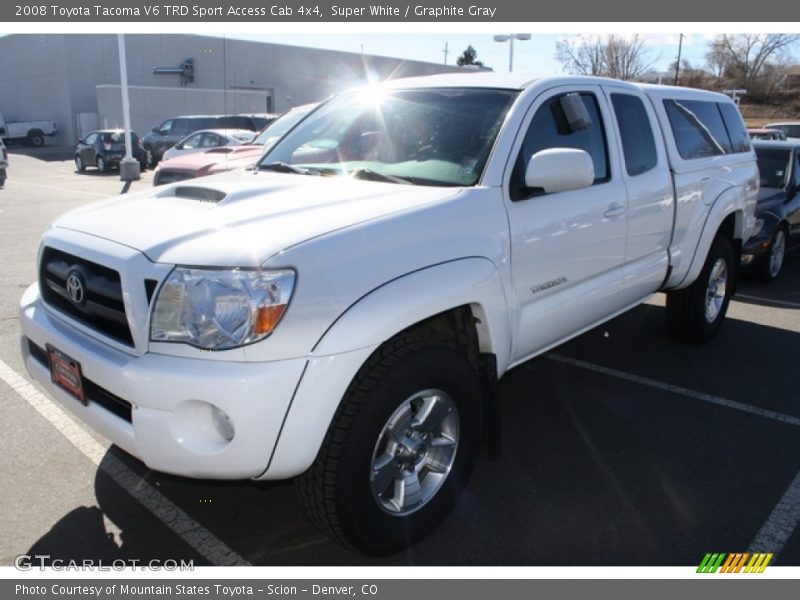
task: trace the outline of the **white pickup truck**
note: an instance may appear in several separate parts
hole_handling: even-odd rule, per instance
[[[45,136],[51,137],[57,134],[58,130],[55,122],[47,120],[7,122],[1,113],[0,115],[0,138],[9,141],[20,141],[34,147],[40,147],[44,145],[45,141]]]
[[[677,336],[693,343],[708,341],[720,327],[735,286],[739,253],[753,226],[759,176],[741,114],[727,96],[685,88],[645,86],[598,78],[458,74],[396,81],[333,96],[290,130],[251,170],[198,179],[86,206],[59,218],[44,235],[39,255],[39,280],[21,298],[22,353],[31,376],[78,417],[154,470],[196,478],[297,479],[299,494],[313,521],[336,539],[367,554],[391,553],[425,536],[445,517],[466,485],[482,441],[496,439],[496,380],[511,368],[635,306],[660,290],[667,293],[666,321]]]

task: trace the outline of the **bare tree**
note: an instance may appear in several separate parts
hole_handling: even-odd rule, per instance
[[[607,76],[627,80],[639,78],[652,67],[653,62],[645,45],[645,39],[637,34],[628,37],[611,34],[604,37],[598,36],[577,36],[576,38],[560,40],[556,45],[556,59],[562,63],[564,70],[575,74]]]
[[[575,38],[559,40],[556,44],[556,58],[562,63],[564,70],[574,74],[587,75],[603,75],[605,67],[603,43],[599,36],[579,36]]]
[[[709,81],[713,76],[705,70],[699,68],[695,68],[689,60],[682,60],[679,75],[678,85],[686,87],[705,88],[709,88]],[[670,71],[674,74],[676,67],[676,61],[673,61],[670,66]]]
[[[788,52],[790,46],[800,39],[800,35],[792,34],[722,34],[717,36],[710,42],[706,58],[709,66],[716,76],[735,86],[748,89],[751,95],[761,95],[769,93],[779,86],[791,62]]]

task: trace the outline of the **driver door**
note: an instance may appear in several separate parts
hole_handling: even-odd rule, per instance
[[[532,104],[515,145],[505,191],[510,222],[513,287],[517,298],[517,334],[512,352],[515,360],[519,361],[556,343],[622,308],[624,297],[623,267],[628,226],[626,190],[619,171],[610,117],[599,86],[559,86],[541,94]],[[595,170],[594,184],[585,189],[546,193],[542,190],[527,188],[524,182],[525,169],[532,155],[545,148],[581,148],[591,156]],[[567,94],[579,94],[590,119],[589,125],[573,131],[559,98]]]

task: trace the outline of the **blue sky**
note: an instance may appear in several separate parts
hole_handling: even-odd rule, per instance
[[[496,71],[504,72],[508,70],[509,44],[493,42],[493,35],[488,33],[458,34],[452,33],[378,34],[354,33],[342,34],[267,34],[263,35],[233,34],[234,38],[356,52],[361,52],[362,48],[365,53],[431,62],[444,62],[443,50],[447,44],[450,52],[447,63],[454,64],[457,56],[470,44],[476,49],[479,59]],[[559,39],[573,36],[561,34],[533,34],[531,41],[516,41],[514,47],[514,71],[539,75],[561,72],[561,65],[555,58],[555,45]],[[666,70],[676,57],[679,32],[646,36],[649,56],[653,59],[655,70]],[[696,67],[703,66],[707,42],[712,37],[699,34],[688,34],[684,39],[682,58],[688,60]]]

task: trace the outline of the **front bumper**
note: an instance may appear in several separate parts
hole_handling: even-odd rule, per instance
[[[761,256],[767,253],[770,244],[775,231],[774,225],[770,223],[766,223],[756,236],[749,238],[742,248],[741,261],[742,266],[746,267],[752,265]]]
[[[45,307],[35,283],[24,294],[20,304],[23,358],[29,374],[68,411],[154,470],[196,478],[237,479],[259,477],[267,468],[290,404],[306,367],[306,358],[266,362],[229,362],[169,356],[149,352],[136,356],[120,351],[78,330]],[[42,352],[49,343],[80,363],[89,402],[86,406],[51,381],[49,368]],[[212,405],[225,412],[233,425],[236,434],[227,442],[216,430],[212,415]]]

